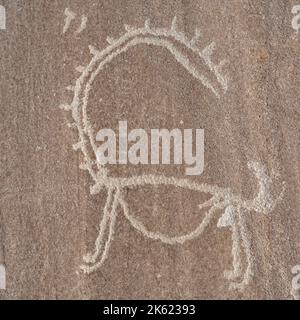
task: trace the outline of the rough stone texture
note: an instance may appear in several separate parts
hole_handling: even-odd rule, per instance
[[[0,299],[62,299],[149,298],[206,299],[210,298],[291,299],[292,267],[300,263],[299,138],[300,37],[291,26],[293,0],[257,1],[226,1],[215,0],[165,1],[115,0],[33,1],[1,0],[7,11],[7,30],[0,30],[0,121],[0,161],[0,259],[7,267],[7,291],[0,290]],[[230,62],[223,69],[229,80],[228,90],[218,99],[190,75],[163,49],[150,46],[137,46],[115,59],[97,79],[90,101],[94,108],[89,113],[94,126],[115,128],[118,120],[127,120],[131,128],[205,128],[205,169],[202,175],[190,179],[231,189],[246,198],[253,198],[257,191],[257,182],[247,167],[247,161],[251,159],[265,163],[266,167],[279,173],[279,181],[285,181],[287,188],[283,199],[268,216],[252,212],[246,217],[252,240],[252,250],[257,262],[252,283],[242,292],[229,290],[222,273],[231,266],[231,232],[227,229],[217,229],[217,222],[222,212],[218,213],[202,236],[184,244],[172,246],[148,239],[136,231],[119,211],[114,239],[107,259],[99,271],[87,276],[79,271],[83,255],[93,249],[106,194],[90,195],[91,180],[87,172],[79,170],[81,155],[71,149],[78,136],[67,126],[71,115],[57,107],[61,104],[71,102],[72,94],[64,89],[79,77],[74,67],[88,64],[91,58],[89,44],[101,49],[107,47],[106,36],[117,38],[124,32],[124,24],[141,27],[148,18],[153,26],[169,26],[176,14],[179,29],[192,39],[196,27],[202,32],[197,46],[203,48],[213,40],[216,44],[213,61],[226,59]],[[164,187],[128,189],[126,195],[131,212],[150,229],[173,235],[191,231],[203,216],[197,206],[208,196]],[[127,176],[133,173],[157,172],[184,177],[182,169],[160,167],[128,167],[113,168],[113,174]],[[68,31],[63,35],[65,7],[78,14]],[[82,13],[88,17],[87,28],[75,36]]]

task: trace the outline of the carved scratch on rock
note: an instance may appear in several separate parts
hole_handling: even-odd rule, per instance
[[[88,171],[95,184],[90,189],[91,194],[97,194],[102,190],[108,193],[99,228],[99,233],[95,243],[95,250],[84,257],[84,264],[81,268],[85,273],[89,274],[99,269],[107,258],[114,234],[115,224],[117,217],[117,208],[120,208],[132,227],[149,239],[157,240],[170,245],[182,244],[200,236],[218,212],[225,211],[218,223],[218,227],[229,227],[232,232],[232,243],[233,266],[232,270],[225,272],[225,277],[231,281],[231,288],[242,289],[249,284],[253,275],[253,267],[255,260],[252,251],[246,217],[250,211],[267,214],[273,210],[277,203],[283,196],[284,186],[277,197],[270,191],[274,181],[267,173],[266,167],[257,162],[249,162],[248,166],[254,173],[258,181],[259,188],[257,196],[251,200],[244,199],[228,189],[197,182],[184,178],[169,177],[162,175],[148,175],[134,176],[125,178],[109,176],[109,169],[94,161],[97,149],[94,138],[95,136],[87,115],[87,107],[90,93],[93,89],[94,81],[103,68],[119,55],[138,45],[150,45],[165,48],[185,69],[217,98],[228,89],[228,78],[222,74],[222,67],[225,62],[215,64],[212,60],[212,55],[217,46],[213,43],[200,50],[197,45],[201,33],[197,30],[191,41],[186,35],[179,31],[176,18],[174,18],[170,28],[152,28],[148,19],[143,27],[137,28],[125,25],[126,33],[117,39],[108,37],[108,46],[101,51],[90,45],[90,51],[93,56],[89,64],[85,67],[81,66],[76,68],[81,74],[75,85],[71,87],[74,96],[71,105],[63,104],[60,108],[71,111],[73,122],[70,126],[78,130],[78,142],[72,147],[82,153],[84,161],[80,168]],[[188,190],[208,193],[212,197],[200,205],[198,209],[208,209],[204,218],[191,233],[173,237],[149,230],[137,219],[130,214],[127,202],[124,198],[122,191],[126,188],[134,189],[146,186],[158,186],[165,185]],[[202,74],[200,70],[190,61],[186,54],[178,48],[177,44],[182,45],[192,54],[196,55],[211,74],[210,78]],[[242,255],[246,257],[245,270],[243,271]]]
[[[63,34],[65,34],[68,30],[71,24],[72,20],[74,20],[76,16],[76,14],[70,10],[71,9],[66,8],[64,13],[65,15],[65,24],[63,30]]]
[[[77,15],[72,11],[68,8],[66,8],[64,13],[65,17],[65,24],[63,28],[63,34],[67,33],[67,32],[69,29],[73,20],[75,19]],[[75,34],[79,34],[86,28],[88,19],[87,16],[83,15],[81,17],[81,23],[77,30],[76,29]]]

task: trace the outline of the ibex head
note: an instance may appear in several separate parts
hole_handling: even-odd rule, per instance
[[[255,211],[260,212],[266,214],[270,213],[275,207],[280,200],[281,202],[285,189],[285,185],[283,181],[282,185],[281,190],[279,194],[275,195],[271,192],[274,188],[274,180],[276,180],[276,174],[269,175],[265,166],[258,162],[254,161],[248,161],[248,168],[252,170],[258,180],[259,186],[259,191],[257,195],[252,202],[252,207]]]

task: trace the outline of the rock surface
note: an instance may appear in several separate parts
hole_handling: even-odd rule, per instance
[[[6,290],[0,290],[0,299],[176,299],[230,299],[292,299],[292,268],[300,263],[300,168],[299,164],[300,36],[297,32],[297,14],[291,11],[296,1],[286,0],[264,1],[223,1],[217,0],[165,1],[117,0],[105,1],[85,0],[59,1],[55,0],[5,1],[0,2],[6,9],[6,30],[0,30],[0,105],[0,147],[0,264],[6,265]],[[116,128],[119,120],[127,120],[130,128],[203,128],[205,133],[204,174],[187,178],[193,183],[221,187],[244,199],[252,199],[259,195],[251,210],[241,210],[243,219],[237,223],[236,236],[248,235],[241,253],[243,271],[251,263],[251,281],[240,290],[231,287],[223,272],[231,269],[234,251],[234,227],[216,228],[225,208],[218,209],[203,233],[187,242],[170,244],[148,238],[127,221],[119,201],[113,239],[107,257],[100,269],[86,275],[80,270],[85,255],[93,250],[108,193],[104,188],[93,196],[90,191],[93,181],[88,171],[78,169],[83,160],[82,154],[73,150],[72,145],[78,141],[78,133],[67,126],[72,120],[71,113],[60,109],[58,105],[71,103],[74,96],[72,89],[83,70],[98,53],[115,43],[125,33],[144,26],[159,33],[160,28],[172,29],[182,41],[173,44],[194,67],[189,73],[179,56],[170,54],[161,34],[152,35],[151,42],[139,43],[113,58],[103,69],[94,81],[87,104],[87,114],[93,129]],[[122,194],[131,215],[154,234],[166,234],[173,237],[192,232],[205,217],[206,208],[198,208],[212,195],[171,185],[123,187]],[[124,166],[110,166],[110,175],[117,178],[154,174],[185,179],[183,166]],[[205,76],[216,92],[194,77],[195,70]],[[264,169],[250,170],[247,164],[251,161],[262,164]],[[274,202],[285,184],[285,190],[279,202]],[[214,68],[223,60],[228,61],[219,69]]]

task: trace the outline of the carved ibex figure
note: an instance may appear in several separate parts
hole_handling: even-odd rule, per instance
[[[98,51],[93,47],[89,47],[93,57],[88,66],[76,68],[81,73],[75,85],[67,88],[74,92],[73,103],[61,105],[63,109],[71,111],[73,122],[70,126],[78,130],[79,142],[72,147],[82,152],[85,162],[79,167],[88,171],[95,184],[91,188],[91,194],[96,194],[105,189],[107,193],[107,198],[99,228],[99,234],[96,240],[94,251],[84,257],[85,264],[81,267],[84,272],[88,274],[100,268],[108,256],[109,250],[113,238],[118,206],[122,209],[125,216],[133,227],[150,239],[158,240],[171,245],[180,244],[196,238],[201,235],[210,222],[213,216],[219,211],[224,210],[224,214],[219,218],[218,227],[231,227],[233,243],[232,249],[233,257],[233,270],[225,272],[225,276],[232,281],[232,288],[242,288],[249,283],[253,274],[254,259],[252,254],[249,236],[245,219],[246,214],[252,211],[266,214],[273,210],[277,202],[283,197],[283,189],[278,196],[271,195],[272,177],[268,176],[266,168],[257,162],[251,162],[247,165],[254,171],[259,183],[258,195],[252,200],[246,200],[237,195],[233,194],[231,190],[205,184],[199,184],[190,180],[160,175],[145,175],[126,178],[114,178],[109,176],[107,168],[102,166],[95,160],[97,148],[95,141],[95,135],[88,118],[87,107],[90,93],[97,75],[117,56],[138,45],[151,45],[165,48],[175,59],[181,65],[210,92],[217,98],[228,88],[227,78],[221,74],[224,61],[214,64],[211,58],[215,46],[213,42],[201,50],[196,46],[200,34],[197,30],[193,38],[189,39],[177,29],[176,19],[175,17],[170,28],[151,28],[148,20],[142,28],[135,28],[125,25],[126,33],[116,40],[108,38],[109,46],[102,51]],[[195,191],[209,193],[212,198],[200,205],[200,209],[208,209],[207,213],[194,231],[184,235],[172,237],[148,230],[144,225],[129,213],[129,209],[122,192],[126,188],[139,188],[151,185],[167,185]],[[177,48],[176,44],[183,46],[203,61],[203,68],[207,69],[206,75],[202,74],[187,56]],[[243,273],[242,253],[246,256],[246,268]],[[242,277],[240,283],[235,282]],[[211,79],[206,76],[211,73]]]

